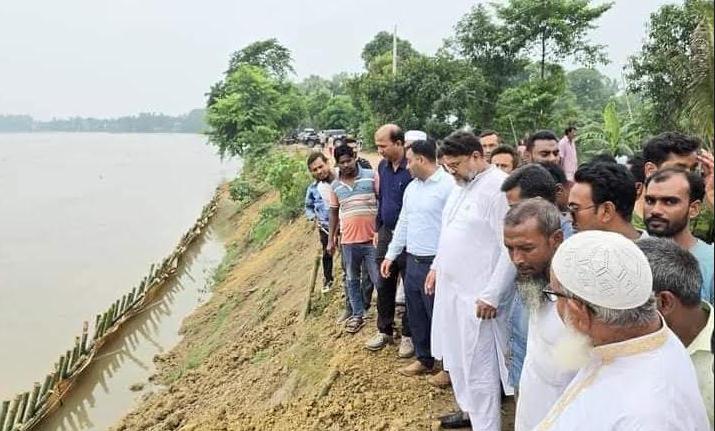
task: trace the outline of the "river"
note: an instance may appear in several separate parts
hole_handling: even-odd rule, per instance
[[[184,231],[190,226],[219,183],[237,174],[239,163],[220,160],[202,135],[174,134],[152,134],[44,133],[40,134],[0,134],[0,347],[0,400],[9,399],[16,393],[29,390],[35,381],[40,381],[81,331],[82,320],[94,322],[94,316],[142,279],[151,264],[169,254]],[[125,329],[126,333],[105,349],[106,353],[80,380],[72,398],[41,429],[45,430],[78,430],[105,429],[129,410],[140,394],[129,391],[129,385],[143,381],[153,372],[152,356],[172,347],[179,339],[177,332],[181,320],[200,302],[207,277],[223,256],[222,242],[211,231],[191,249],[185,267],[167,289],[169,294]]]

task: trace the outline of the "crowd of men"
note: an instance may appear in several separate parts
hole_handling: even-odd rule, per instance
[[[397,371],[410,379],[427,374],[430,384],[453,389],[459,409],[440,418],[443,428],[470,426],[479,431],[500,431],[502,397],[516,395],[515,430],[707,430],[713,427],[713,245],[693,235],[693,225],[713,225],[713,158],[696,138],[668,131],[644,142],[643,151],[623,165],[607,154],[579,165],[575,127],[568,127],[561,140],[551,131],[536,131],[519,149],[503,144],[495,131],[454,131],[438,144],[421,131],[405,131],[389,123],[375,131],[376,148],[382,159],[375,170],[359,155],[353,141],[334,148],[333,154],[311,153],[306,163],[315,180],[306,192],[306,216],[317,224],[323,249],[324,291],[334,288],[332,261],[339,247],[345,275],[345,312],[338,320],[349,334],[363,329],[376,290],[376,332],[364,345],[373,352],[394,344],[396,327],[400,326],[398,357],[416,359]],[[399,325],[394,324],[400,279],[407,308]]]

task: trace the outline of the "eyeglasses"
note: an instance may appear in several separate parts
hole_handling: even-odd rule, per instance
[[[451,174],[453,174],[457,171],[458,167],[468,160],[468,157],[465,157],[460,160],[451,162],[452,163],[443,163],[442,165],[447,172]]]
[[[556,292],[552,290],[545,289],[541,291],[547,299],[551,302],[555,302],[560,298],[570,299],[571,297],[565,294],[558,292]]]
[[[556,302],[559,298],[570,299],[577,301],[583,304],[591,313],[595,313],[595,309],[589,304],[583,300],[579,298],[573,296],[547,289],[543,289],[542,292],[548,301],[552,302]]]
[[[579,212],[586,210],[591,209],[598,207],[598,203],[590,206],[579,208],[581,207],[576,206],[573,204],[569,204],[567,207],[569,212],[573,215],[574,215]]]

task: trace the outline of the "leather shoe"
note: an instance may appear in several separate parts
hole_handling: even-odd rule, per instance
[[[440,424],[441,428],[448,429],[462,428],[471,426],[471,423],[468,417],[468,415],[461,411],[453,413],[440,417]]]

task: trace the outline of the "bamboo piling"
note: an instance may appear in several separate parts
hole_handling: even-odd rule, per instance
[[[82,331],[75,339],[72,348],[60,355],[51,372],[46,374],[41,383],[35,382],[31,391],[18,394],[11,400],[4,400],[0,406],[0,431],[28,431],[40,422],[42,418],[54,409],[68,392],[77,376],[92,362],[110,334],[116,331],[122,324],[141,311],[152,302],[155,296],[154,292],[174,275],[184,253],[195,239],[199,236],[217,210],[220,192],[218,188],[212,199],[202,209],[193,226],[186,231],[172,252],[159,263],[151,263],[147,276],[143,277],[140,283],[110,305],[104,312],[96,314],[91,340],[89,322],[83,321]]]

